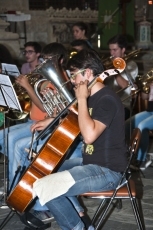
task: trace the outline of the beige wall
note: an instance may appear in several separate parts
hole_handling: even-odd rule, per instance
[[[28,10],[29,6],[28,8],[28,0],[0,0],[0,11],[3,9],[11,10],[15,10],[24,11]]]

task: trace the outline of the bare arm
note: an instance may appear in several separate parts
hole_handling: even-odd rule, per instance
[[[116,76],[115,77],[116,81],[118,85],[122,88],[126,88],[129,84],[130,83],[119,74]]]
[[[54,119],[55,118],[49,118],[51,117],[47,118],[43,120],[37,122],[31,125],[31,132],[36,131],[34,130],[40,131],[46,128]]]
[[[29,83],[27,77],[25,75],[21,75],[16,79],[16,83],[20,84],[27,92],[29,96],[32,101],[41,111],[45,112],[44,108],[42,103],[37,96],[33,88]]]
[[[80,130],[86,144],[90,144],[94,142],[105,129],[106,127],[107,126],[97,120],[93,120],[90,116],[87,105],[87,99],[90,93],[89,92],[87,86],[87,81],[83,82],[80,82],[80,83],[75,90],[76,95],[78,102],[78,118]]]

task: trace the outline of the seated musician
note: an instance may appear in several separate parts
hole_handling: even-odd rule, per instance
[[[75,86],[75,93],[78,104],[78,120],[79,126],[84,142],[83,158],[69,159],[65,161],[59,170],[61,172],[54,173],[36,181],[33,186],[34,193],[38,196],[42,205],[45,204],[53,215],[58,224],[61,229],[68,229],[81,230],[85,229],[84,224],[73,205],[70,201],[70,197],[76,198],[80,194],[87,192],[112,190],[115,189],[127,164],[125,140],[124,119],[124,108],[119,98],[109,87],[105,86],[102,82],[98,81],[92,86],[91,90],[87,89],[87,84],[98,77],[104,70],[101,60],[94,52],[83,50],[70,59],[68,64],[70,69],[72,82]],[[49,118],[32,125],[32,131],[44,129],[50,122],[51,118]],[[58,187],[54,186],[53,187],[54,179]],[[66,180],[69,182],[66,185],[62,182]],[[94,229],[91,225],[88,229]]]
[[[129,118],[130,116],[131,102],[131,98],[130,96],[131,92],[131,88],[136,86],[133,83],[138,74],[138,67],[136,63],[132,60],[128,60],[128,58],[126,62],[126,67],[124,71],[122,73],[106,79],[105,84],[109,86],[116,92],[118,92],[118,94],[122,101],[125,109],[125,120]],[[125,58],[129,55],[126,56],[126,51],[128,46],[127,39],[124,35],[119,35],[116,35],[109,39],[108,44],[110,52],[111,57],[109,61],[108,61],[110,64],[111,60],[117,57],[124,58]]]
[[[9,172],[8,179],[10,182],[10,186],[13,179],[12,170],[12,164],[14,156],[14,151],[15,143],[19,140],[28,136],[31,136],[30,128],[31,124],[35,121],[37,121],[46,117],[46,113],[41,103],[35,94],[33,89],[31,85],[29,83],[25,75],[21,75],[16,80],[17,84],[21,85],[27,92],[32,102],[31,112],[33,109],[35,113],[30,113],[30,118],[27,122],[11,126],[9,129],[5,129],[5,133],[7,134],[7,154],[9,161]],[[24,53],[27,61],[26,65],[27,67],[27,63],[29,67],[26,72],[25,68],[23,74],[27,74],[35,68],[40,62],[39,63],[39,58],[41,51],[41,47],[39,43],[35,42],[28,42],[25,44],[25,48]],[[0,149],[3,154],[4,150],[3,129],[0,132],[0,145],[1,149]],[[1,192],[3,192],[2,189]]]
[[[152,81],[149,85],[150,90],[149,94],[144,92],[141,92],[141,98],[148,101],[148,107],[146,110],[136,114],[135,115],[131,117],[131,119],[126,120],[125,124],[126,136],[128,142],[130,138],[131,129],[132,130],[137,127],[138,128],[140,129],[141,133],[141,138],[137,156],[137,162],[134,162],[136,167],[137,166],[140,167],[141,170],[145,170],[149,162],[150,164],[152,163],[146,160],[149,146],[149,131],[153,130],[153,87],[153,83]]]

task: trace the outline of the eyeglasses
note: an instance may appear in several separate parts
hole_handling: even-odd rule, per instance
[[[35,51],[31,50],[25,50],[24,52],[23,50],[23,55],[30,54],[31,55],[33,53],[37,53]]]
[[[76,76],[81,73],[83,73],[84,76],[84,71],[87,69],[82,69],[73,74],[70,74],[70,78],[74,80],[75,80]]]

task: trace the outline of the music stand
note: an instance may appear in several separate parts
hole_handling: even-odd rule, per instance
[[[3,164],[4,162],[4,191],[3,196],[4,204],[1,205],[5,207],[6,205],[5,200],[6,202],[6,193],[7,195],[6,186],[6,155],[8,158],[8,155],[6,149],[6,144],[5,123],[5,115],[10,109],[14,109],[19,111],[22,112],[21,106],[20,105],[16,94],[12,84],[10,80],[9,76],[2,74],[0,74],[0,106],[4,107],[4,111],[2,111],[4,115],[3,135],[4,141],[4,159]]]
[[[16,65],[12,64],[2,63],[2,73],[10,76],[17,77],[21,74],[20,73]]]
[[[22,110],[18,100],[17,96],[10,80],[9,76],[2,74],[0,74],[0,106],[4,106],[9,112],[10,109],[14,109],[19,111],[22,112]],[[23,223],[28,227],[33,230],[42,230],[46,229],[52,225],[49,223],[44,223],[40,220],[33,216],[34,215],[30,213],[26,213],[22,215],[21,215],[13,209],[12,208],[6,217],[0,225],[0,229],[2,229],[13,216],[16,213],[20,218]],[[3,132],[4,140],[4,191],[3,198],[4,202],[1,207],[7,207],[6,200],[6,161],[5,157],[7,156],[6,146],[5,139],[5,120],[4,122],[4,130],[3,128],[4,134]],[[5,119],[5,111],[4,113],[4,121]]]

